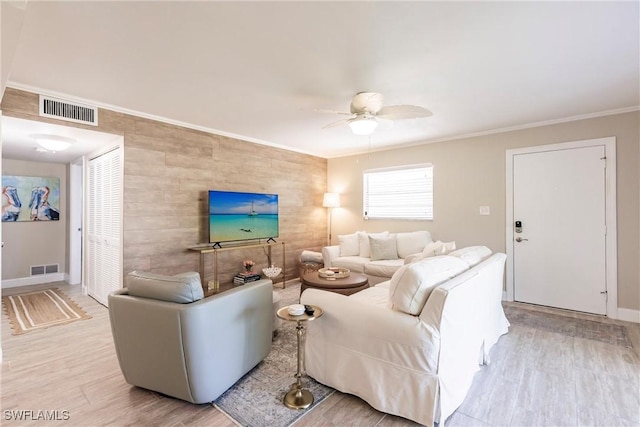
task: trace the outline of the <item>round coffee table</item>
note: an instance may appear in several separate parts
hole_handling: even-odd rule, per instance
[[[344,278],[328,279],[319,276],[318,271],[303,274],[301,278],[301,293],[308,288],[314,288],[339,293],[345,295],[350,295],[365,289],[369,287],[367,275],[351,272],[349,276]]]

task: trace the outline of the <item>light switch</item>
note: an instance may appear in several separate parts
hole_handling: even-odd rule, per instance
[[[485,216],[490,215],[490,207],[488,206],[480,206],[479,209],[479,214]]]

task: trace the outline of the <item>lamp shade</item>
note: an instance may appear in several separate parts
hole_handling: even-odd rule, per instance
[[[323,202],[323,207],[334,208],[338,207],[340,206],[340,202],[339,195],[338,193],[324,193]]]
[[[349,126],[354,134],[359,135],[371,135],[376,128],[378,124],[376,120],[372,118],[359,117],[349,122]]]

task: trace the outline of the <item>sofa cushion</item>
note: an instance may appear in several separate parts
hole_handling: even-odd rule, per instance
[[[389,295],[389,291],[385,288],[371,287],[355,293],[349,296],[349,298],[357,301],[384,309],[388,307]]]
[[[346,268],[353,272],[360,273],[364,273],[364,269],[366,264],[370,261],[368,258],[364,258],[359,256],[351,256],[347,257],[341,257],[337,258],[332,261],[332,267],[337,267]]]
[[[431,242],[431,237],[429,231],[424,231],[406,232],[396,233],[397,245],[397,253],[400,258],[405,258],[410,255],[421,251],[425,248],[427,244]]]
[[[370,257],[371,261],[382,260],[387,260],[398,259],[396,239],[396,235],[391,235],[382,237],[378,237],[370,235],[369,238],[371,248],[371,252]]]
[[[450,256],[454,256],[458,257],[468,264],[471,268],[480,262],[489,257],[493,253],[488,247],[484,246],[471,246],[469,247],[465,247],[449,253]]]
[[[431,256],[446,255],[450,252],[456,251],[456,242],[444,242],[438,239],[437,241],[429,243],[421,252],[427,256]]]
[[[173,276],[169,276],[145,272],[133,271],[127,275],[126,282],[129,295],[134,296],[155,299],[169,302],[182,303],[190,303],[204,298],[204,292],[201,283],[199,273],[195,272],[184,273]]]
[[[370,245],[369,236],[380,237],[385,237],[389,235],[388,231],[377,233],[357,232],[359,240],[359,256],[369,258],[370,256]]]
[[[404,264],[409,264],[413,262],[419,261],[427,257],[421,252],[418,253],[415,253],[408,256],[404,258]]]
[[[431,256],[446,255],[450,252],[456,250],[456,246],[455,241],[451,242],[443,242],[439,240],[438,241],[429,243],[425,246],[423,250],[423,254],[427,257]]]
[[[468,269],[468,265],[458,257],[444,256],[436,256],[405,265],[398,270],[392,277],[389,289],[389,296],[393,309],[414,315],[420,314],[433,289],[445,281]]]
[[[428,243],[420,253],[411,254],[405,258],[405,265],[414,262],[418,262],[426,258],[436,256],[442,255],[446,255],[455,250],[456,246],[455,242],[447,242],[447,243],[437,240],[439,241]]]
[[[394,260],[382,260],[372,261],[368,263],[364,266],[364,273],[373,276],[384,277],[391,278],[396,271],[403,265],[403,259],[396,259]]]
[[[359,256],[360,249],[359,245],[358,234],[356,233],[346,235],[338,235],[339,244],[340,248],[340,256]]]

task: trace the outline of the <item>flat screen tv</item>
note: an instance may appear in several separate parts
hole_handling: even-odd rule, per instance
[[[209,242],[216,244],[224,242],[258,239],[273,239],[279,236],[278,194],[247,193],[210,190],[208,200],[209,224]]]

